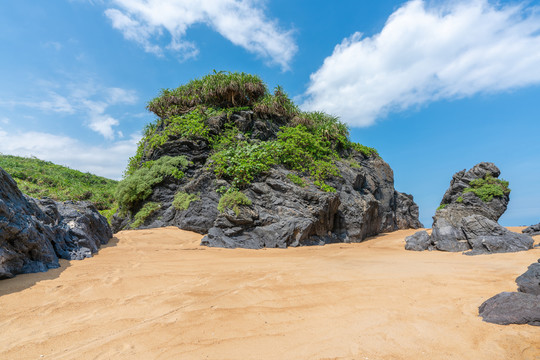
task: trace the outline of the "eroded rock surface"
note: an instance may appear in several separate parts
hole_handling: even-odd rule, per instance
[[[529,226],[525,229],[522,230],[523,233],[528,235],[533,236],[540,235],[540,223],[538,223],[539,224]]]
[[[468,171],[463,170],[455,174],[450,183],[450,187],[445,193],[441,202],[441,206],[435,213],[429,245],[423,247],[426,249],[430,246],[440,251],[465,252],[469,255],[521,251],[531,249],[534,241],[529,235],[514,233],[501,226],[497,222],[508,206],[509,198],[509,190],[504,182],[499,180],[500,170],[492,163],[483,162],[476,165]],[[486,190],[476,193],[472,189],[479,181],[490,182],[498,192]],[[416,245],[412,244],[405,248],[419,250]],[[483,193],[494,194],[489,197]]]
[[[518,287],[518,292],[505,292],[498,294],[484,302],[479,308],[479,315],[482,316],[484,321],[503,325],[512,324],[526,324],[540,326],[540,258],[539,262],[531,264],[527,271],[516,279]]]
[[[106,220],[92,204],[84,202],[72,202],[58,203],[50,199],[37,200],[22,194],[14,180],[0,167],[0,279],[9,278],[21,273],[41,272],[59,266],[58,259],[81,259],[92,256],[102,244],[106,244],[112,236],[112,232]]]

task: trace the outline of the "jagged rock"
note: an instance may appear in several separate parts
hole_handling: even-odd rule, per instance
[[[406,250],[423,251],[429,249],[431,243],[429,234],[425,231],[419,231],[412,235],[405,238],[406,243],[405,248]]]
[[[536,295],[540,295],[540,258],[537,263],[534,263],[529,266],[527,271],[516,279],[516,282],[518,286],[518,291],[522,292]]]
[[[540,223],[537,223],[539,224],[529,226],[525,229],[522,230],[522,232],[531,236],[535,236],[540,235]]]
[[[540,326],[540,295],[518,292],[502,292],[484,302],[479,308],[479,315],[487,322],[503,325],[514,324],[527,324],[536,326]]]
[[[367,156],[358,151],[349,150],[336,165],[340,175],[324,180],[337,191],[326,193],[310,182],[304,187],[297,185],[287,177],[292,172],[279,165],[273,166],[271,170],[259,175],[242,191],[253,203],[249,206],[241,206],[238,215],[231,210],[220,213],[217,208],[223,189],[230,188],[231,184],[222,179],[218,179],[208,162],[213,149],[200,139],[191,140],[170,138],[164,145],[145,153],[142,161],[155,160],[164,155],[177,156],[182,155],[192,162],[186,170],[184,180],[176,181],[167,179],[155,187],[152,193],[145,201],[158,202],[162,207],[146,219],[141,228],[173,226],[207,235],[201,243],[208,246],[253,248],[298,246],[336,242],[359,242],[370,236],[399,229],[423,227],[418,218],[418,207],[411,196],[394,190],[393,171],[379,156]],[[281,127],[287,123],[277,118],[268,119],[259,117],[251,111],[237,111],[228,116],[222,115],[209,118],[206,124],[211,134],[222,134],[227,124],[234,123],[240,132],[235,136],[252,141],[275,139]],[[197,200],[192,201],[186,209],[176,209],[172,204],[177,191],[197,195]],[[132,220],[116,215],[113,219],[113,230],[116,232],[129,227]],[[134,214],[142,207],[142,203],[132,210]]]
[[[21,273],[41,272],[59,266],[58,259],[80,259],[91,256],[103,244],[107,243],[112,236],[111,231],[106,219],[91,204],[83,202],[75,202],[57,203],[50,199],[35,200],[21,193],[12,177],[0,168],[0,279],[9,278]]]
[[[474,255],[492,253],[521,251],[531,249],[534,241],[531,237],[525,234],[516,234],[499,225],[497,221],[507,208],[509,200],[509,191],[504,191],[498,196],[494,196],[488,201],[483,200],[473,192],[465,190],[471,186],[471,182],[489,177],[498,178],[500,171],[494,164],[484,162],[476,165],[468,171],[463,170],[455,174],[450,183],[450,187],[445,193],[441,202],[441,207],[437,210],[433,219],[432,234],[430,238],[430,245],[441,251],[464,252],[468,255]]]

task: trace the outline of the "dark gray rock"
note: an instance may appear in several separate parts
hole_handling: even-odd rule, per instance
[[[430,235],[425,231],[419,231],[412,235],[405,238],[406,243],[405,248],[407,250],[419,251],[423,251],[429,249],[431,245]]]
[[[219,214],[217,207],[223,191],[232,185],[223,179],[217,179],[208,161],[212,149],[199,139],[191,140],[170,138],[164,145],[148,152],[143,160],[155,160],[163,155],[176,156],[183,155],[192,162],[185,171],[185,178],[174,183],[165,181],[154,188],[151,196],[146,201],[161,203],[161,208],[151,215],[142,228],[166,226],[173,226],[207,235],[202,241],[203,245],[232,248],[237,247],[251,248],[301,246],[337,242],[359,242],[370,236],[399,229],[423,227],[418,218],[418,207],[411,196],[394,190],[393,171],[379,156],[366,156],[357,151],[341,149],[343,157],[348,159],[335,162],[340,175],[326,180],[327,184],[335,188],[336,193],[327,193],[312,185],[302,187],[295,184],[286,176],[291,172],[281,166],[275,166],[269,171],[260,175],[242,191],[253,203],[249,206],[240,206],[240,212],[236,215],[231,209]],[[275,139],[284,119],[259,117],[251,111],[239,111],[226,116],[217,116],[206,120],[211,133],[218,134],[223,132],[227,123],[234,123],[242,132],[238,136],[256,141]],[[198,199],[190,203],[187,209],[175,209],[172,205],[175,194],[179,191],[197,195]],[[132,218],[117,215],[113,219],[113,230],[117,232],[130,226]],[[133,216],[144,204],[140,204],[131,211]]]
[[[522,232],[531,236],[535,236],[540,235],[540,223],[537,223],[539,224],[529,226],[525,229],[522,230]]]
[[[534,263],[529,266],[527,271],[516,279],[516,282],[518,286],[518,291],[530,294],[536,295],[540,295],[540,258],[537,263]]]
[[[506,252],[524,251],[532,248],[534,240],[526,234],[516,234],[499,225],[497,221],[507,208],[509,200],[509,194],[496,197],[486,203],[472,192],[464,192],[473,180],[484,178],[488,174],[496,178],[500,175],[500,171],[494,164],[482,162],[476,165],[468,171],[463,170],[455,174],[451,180],[449,189],[445,193],[441,202],[442,207],[436,211],[432,228],[432,234],[430,240],[431,245],[440,251],[463,252],[468,255],[473,255]]]
[[[527,324],[536,326],[540,326],[540,295],[536,295],[522,292],[502,292],[484,302],[479,308],[479,315],[487,322],[503,325],[514,324]]]
[[[50,199],[35,200],[22,194],[13,179],[0,167],[0,279],[9,278],[21,273],[40,272],[59,266],[58,258],[71,259],[80,259],[91,256],[102,244],[106,243],[113,236],[106,220],[91,204],[83,202],[76,203],[72,202],[57,203]]]

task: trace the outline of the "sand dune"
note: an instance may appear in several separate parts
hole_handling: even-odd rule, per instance
[[[0,359],[363,359],[540,359],[540,328],[525,325],[502,326],[485,323],[477,315],[477,308],[486,299],[502,291],[516,291],[514,279],[540,257],[540,248],[526,252],[469,257],[457,253],[404,251],[404,237],[415,232],[410,230],[381,235],[361,244],[338,244],[320,247],[254,250],[211,249],[198,246],[201,236],[173,228],[122,232],[94,258],[81,261],[63,261],[61,268],[46,273],[22,275],[0,282]]]

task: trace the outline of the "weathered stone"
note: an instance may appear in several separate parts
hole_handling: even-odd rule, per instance
[[[531,236],[535,236],[540,235],[540,223],[537,223],[539,224],[529,226],[525,229],[522,230],[522,232]]]
[[[537,263],[534,263],[529,266],[527,271],[516,279],[516,282],[518,286],[518,291],[522,292],[536,295],[540,295],[540,258]]]
[[[71,259],[80,259],[91,256],[102,244],[106,243],[113,236],[106,220],[91,204],[83,202],[76,203],[72,202],[58,203],[50,199],[35,200],[22,194],[13,179],[0,167],[0,278],[9,278],[21,273],[40,272],[59,266],[58,258]]]
[[[407,250],[422,251],[426,250],[430,247],[431,243],[429,234],[425,231],[419,231],[412,235],[405,238],[406,243],[405,248]]]
[[[449,189],[445,193],[441,202],[441,207],[435,213],[430,242],[436,249],[444,251],[463,252],[468,255],[474,255],[491,253],[525,251],[533,247],[533,239],[527,235],[514,233],[499,225],[497,221],[506,209],[509,201],[509,195],[505,193],[501,196],[496,196],[486,203],[472,192],[464,192],[473,180],[485,178],[487,173],[496,179],[500,174],[500,170],[492,163],[479,163],[468,171],[463,170],[455,174],[451,180]]]
[[[479,315],[487,322],[503,325],[514,324],[527,324],[536,326],[540,326],[540,295],[536,295],[522,292],[502,292],[484,302],[479,308]]]

